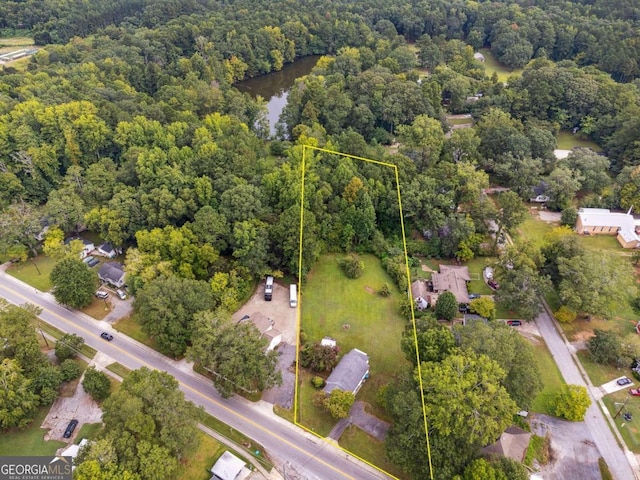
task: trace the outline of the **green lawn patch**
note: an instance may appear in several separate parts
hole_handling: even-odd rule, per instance
[[[348,451],[361,458],[373,463],[380,468],[385,471],[400,479],[408,479],[410,477],[387,459],[384,443],[369,435],[356,426],[350,425],[341,436],[339,440],[339,445]]]
[[[26,428],[21,430],[15,429],[11,429],[4,431],[0,437],[0,456],[6,456],[19,454],[25,456],[47,456],[54,455],[57,449],[65,445],[65,442],[55,441],[57,440],[44,441],[44,435],[48,431],[40,427],[49,410],[49,406],[42,406],[39,410],[33,422]]]
[[[357,348],[369,354],[371,373],[370,382],[387,383],[404,364],[408,365],[400,348],[400,339],[407,322],[400,315],[398,306],[402,297],[392,280],[383,268],[379,259],[372,255],[363,255],[359,258],[366,264],[362,276],[356,279],[348,279],[337,264],[340,256],[331,254],[322,256],[311,271],[306,282],[302,287],[301,324],[309,342],[319,341],[325,336],[330,336],[336,339],[342,354],[347,354],[352,348]],[[358,399],[374,405],[376,392],[369,388],[358,395]],[[384,298],[377,293],[384,283],[389,285],[392,294]]]
[[[534,459],[538,461],[540,464],[544,464],[548,463],[550,456],[550,439],[536,435],[532,435],[529,445],[527,449],[523,463],[527,466],[533,468]]]
[[[6,37],[0,38],[0,47],[13,47],[26,46],[30,46],[34,45],[34,40],[30,37],[23,36],[21,37]]]
[[[471,125],[474,123],[473,122],[472,118],[446,118],[446,123],[450,125]]]
[[[211,476],[210,469],[227,448],[222,444],[211,437],[202,432],[197,432],[200,439],[197,449],[194,452],[189,454],[183,463],[181,463],[177,478],[179,480],[208,480]]]
[[[614,478],[610,471],[606,462],[601,456],[598,460],[598,463],[602,479],[603,480],[614,480]]]
[[[569,131],[563,130],[558,133],[557,138],[557,148],[564,150],[570,150],[576,147],[581,147],[590,148],[597,152],[602,151],[602,148],[592,141],[588,139],[584,139],[580,134],[574,134]]]
[[[318,390],[313,387],[310,382],[313,375],[301,369],[298,374],[298,379],[299,383],[298,388],[298,422],[313,432],[323,437],[327,436],[337,421],[325,410],[315,406],[312,402],[313,394]]]
[[[40,255],[21,264],[13,264],[7,268],[7,273],[35,288],[42,291],[49,291],[52,287],[48,277],[56,263],[56,261],[50,257]]]
[[[103,426],[102,423],[94,423],[92,424],[83,424],[80,429],[77,435],[75,444],[79,444],[82,439],[92,440],[97,438],[98,435],[102,429]]]
[[[514,69],[501,64],[494,56],[490,49],[483,48],[478,51],[486,58],[484,64],[486,75],[490,78],[494,72],[496,73],[500,82],[506,82],[511,75],[515,74],[520,75],[524,69]]]
[[[578,238],[581,244],[588,250],[606,251],[618,254],[628,253],[620,245],[615,236],[611,235],[591,235],[587,236],[583,235],[579,235]]]
[[[79,377],[70,381],[63,383],[60,389],[59,394],[60,397],[72,397],[75,393],[79,383],[81,377]],[[88,363],[83,360],[79,358],[74,358],[73,361],[77,363],[80,367],[83,373],[88,367]]]
[[[554,228],[558,225],[545,222],[532,214],[529,214],[524,222],[518,227],[516,232],[512,235],[514,239],[519,238],[530,241],[535,245],[539,247],[543,246],[545,236]]]
[[[553,415],[553,400],[566,384],[546,344],[541,339],[541,343],[534,345],[535,353],[535,358],[538,365],[543,385],[543,389],[536,397],[532,403],[531,410],[534,412]]]
[[[113,325],[116,330],[127,335],[136,340],[152,348],[156,349],[155,342],[142,331],[141,326],[135,319],[134,314],[123,318]]]
[[[255,442],[238,431],[214,417],[207,414],[203,414],[201,421],[202,424],[214,430],[228,439],[246,448],[246,450],[241,453],[247,455],[251,454],[252,457],[258,460],[263,467],[268,470],[272,470],[273,466],[269,460],[265,456],[265,450],[263,446]],[[260,454],[256,456],[254,452],[259,450]]]
[[[114,362],[106,367],[106,369],[114,373],[124,379],[131,371],[130,369],[117,362]]]
[[[614,421],[625,442],[629,449],[635,453],[640,453],[640,397],[630,397],[627,389],[625,389],[608,395],[603,398],[605,404],[612,417],[619,411],[625,402],[624,408],[620,414]],[[628,412],[632,414],[632,422],[627,422],[622,415],[623,412]]]
[[[588,350],[579,350],[577,355],[581,363],[588,375],[592,383],[597,386],[601,385],[621,376],[626,375],[631,378],[631,372],[626,369],[620,368],[613,366],[596,363],[592,358]]]

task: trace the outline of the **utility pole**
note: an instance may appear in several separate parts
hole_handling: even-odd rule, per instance
[[[613,418],[615,420],[620,414],[626,405],[630,397],[628,396],[624,402],[623,401],[622,405]]]

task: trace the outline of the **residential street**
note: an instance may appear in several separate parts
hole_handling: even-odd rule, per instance
[[[605,418],[597,403],[600,396],[594,396],[595,388],[587,382],[580,372],[566,343],[554,324],[554,320],[550,317],[545,309],[536,319],[536,324],[565,380],[569,384],[586,386],[593,401],[587,412],[585,422],[601,455],[606,462],[612,474],[616,480],[631,480],[639,477],[638,467],[633,454],[626,455],[620,447]],[[630,461],[634,463],[635,474],[631,467]]]
[[[157,352],[112,329],[111,325],[58,305],[50,294],[40,292],[8,275],[0,268],[0,296],[15,304],[32,303],[42,308],[41,319],[63,331],[80,335],[85,339],[86,344],[107,355],[128,368],[135,369],[143,366],[168,372],[177,379],[186,398],[203,407],[207,412],[265,446],[271,458],[288,463],[299,473],[310,480],[373,479],[384,479],[388,476],[353,458],[327,442],[307,433],[275,415],[263,405],[252,403],[238,397],[222,399],[209,380],[193,372],[188,364],[170,360]],[[111,342],[106,342],[99,336],[102,331],[109,331],[116,338]]]

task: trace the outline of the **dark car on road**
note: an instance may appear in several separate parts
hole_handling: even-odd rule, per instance
[[[114,336],[106,332],[103,332],[100,334],[101,338],[102,338],[108,341],[112,341]]]
[[[63,438],[70,438],[72,435],[75,429],[78,424],[78,420],[74,419],[69,422],[69,423],[63,435]]]

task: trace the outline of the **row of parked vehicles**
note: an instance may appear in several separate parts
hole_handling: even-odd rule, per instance
[[[264,297],[265,301],[271,301],[273,297],[274,281],[274,276],[267,276],[265,284]],[[297,284],[290,284],[290,306],[293,308],[297,307]]]
[[[96,297],[101,299],[105,299],[109,297],[109,295],[107,291],[103,290],[97,290],[95,294]],[[118,297],[122,300],[124,300],[128,297],[124,291],[120,289],[116,289],[116,293]]]

